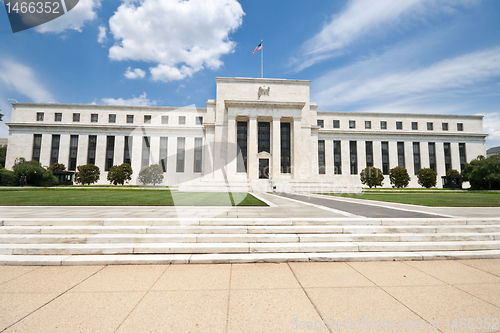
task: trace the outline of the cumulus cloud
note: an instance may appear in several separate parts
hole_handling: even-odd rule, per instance
[[[101,7],[101,0],[80,0],[78,4],[70,11],[54,20],[48,22],[37,27],[36,30],[41,33],[61,33],[67,30],[76,30],[80,32],[87,21],[92,21],[97,17],[96,10]]]
[[[496,112],[492,113],[488,113],[483,119],[484,132],[489,135],[486,140],[488,148],[493,147],[500,146],[500,112]]]
[[[106,39],[107,35],[107,31],[106,27],[102,26],[97,27],[99,28],[98,41],[98,43],[103,43]]]
[[[0,61],[0,90],[14,90],[26,96],[36,103],[52,103],[56,101],[51,94],[46,90],[42,83],[41,84],[31,68],[15,61],[4,59]]]
[[[109,105],[131,106],[153,106],[157,104],[157,102],[155,101],[151,101],[148,97],[147,99],[147,94],[145,91],[143,94],[138,97],[134,97],[130,99],[125,99],[121,98],[117,99],[111,98],[102,98],[101,100],[104,104]]]
[[[131,67],[128,67],[127,71],[125,72],[124,76],[129,79],[144,78],[146,74],[146,73],[144,70],[137,68],[133,70],[131,70]]]
[[[455,7],[473,4],[475,0],[445,0],[441,1],[427,0],[407,0],[403,1],[383,0],[351,0],[340,14],[333,17],[329,23],[325,25],[321,31],[303,44],[301,48],[301,55],[293,61],[297,65],[295,69],[299,71],[321,61],[335,56],[342,53],[344,49],[355,41],[372,34],[379,33],[383,30],[393,28],[395,24],[404,23],[405,19],[423,15],[434,15],[440,12],[452,13]]]
[[[241,25],[244,13],[240,4],[235,0],[192,0],[188,1],[172,0],[144,0],[139,2],[135,1],[125,1],[110,19],[109,24],[111,32],[116,41],[115,45],[110,48],[109,55],[110,59],[118,61],[132,60],[148,62],[158,64],[150,69],[153,80],[165,81],[180,80],[190,76],[206,67],[217,70],[222,64],[221,56],[234,52],[235,43],[229,39],[229,35]]]

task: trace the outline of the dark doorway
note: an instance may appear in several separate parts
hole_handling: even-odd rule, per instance
[[[259,179],[269,179],[269,159],[259,159]]]

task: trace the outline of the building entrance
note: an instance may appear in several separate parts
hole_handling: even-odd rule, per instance
[[[259,179],[269,179],[269,159],[259,159]]]

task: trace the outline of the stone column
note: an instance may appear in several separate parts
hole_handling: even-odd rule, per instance
[[[301,118],[294,118],[293,123],[292,154],[292,179],[300,179],[302,161],[301,160],[301,143],[302,145],[301,138]]]
[[[50,156],[51,152],[52,136],[51,134],[42,134],[42,140],[40,154],[40,160],[39,160],[42,165],[42,166],[46,167],[50,166]],[[30,161],[31,157],[31,156],[27,157],[24,157]]]
[[[461,171],[460,167],[460,163],[459,146],[458,142],[451,142],[450,147],[451,151],[452,169],[458,170],[459,172]]]
[[[115,138],[114,157],[114,165],[120,165],[124,163],[124,147],[125,143],[124,136],[120,135],[116,135]]]
[[[66,167],[67,170],[69,166],[69,160],[70,140],[70,135],[68,134],[61,134],[60,139],[59,154],[58,163],[64,164]]]
[[[382,170],[382,158],[381,141],[375,140],[373,140],[373,166]]]
[[[77,158],[77,167],[81,165],[85,165],[87,164],[88,152],[88,136],[89,135],[85,134],[83,135],[79,135],[78,145]]]
[[[273,117],[272,128],[272,149],[271,151],[272,155],[271,168],[271,174],[273,179],[280,178],[281,172],[281,161],[280,163],[281,155],[281,139],[280,132],[281,134],[280,121],[280,117]]]
[[[329,139],[325,139],[325,159],[326,175],[330,178],[334,176],[334,149],[333,140]]]
[[[421,168],[429,168],[430,166],[429,150],[428,145],[430,143],[426,142],[420,142],[420,156]]]
[[[405,163],[407,171],[412,180],[415,178],[414,155],[413,157],[413,141],[406,141],[404,142],[405,156]]]
[[[248,171],[248,175],[250,179],[258,179],[259,177],[258,161],[257,157],[258,153],[258,137],[257,116],[250,116],[249,120],[248,137],[248,155],[247,159],[248,167],[247,165]]]
[[[342,175],[345,176],[350,176],[351,174],[350,161],[350,151],[349,140],[345,138],[341,140],[341,157]]]
[[[228,115],[228,123],[227,154],[227,174],[230,179],[235,177],[237,170],[237,158],[236,160],[237,155],[236,132],[236,119],[234,115]]]

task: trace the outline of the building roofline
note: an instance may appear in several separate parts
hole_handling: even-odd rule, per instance
[[[197,107],[178,107],[156,106],[138,106],[116,105],[109,105],[87,104],[68,104],[46,103],[12,103],[13,106],[20,107],[43,108],[55,108],[94,109],[103,109],[116,110],[121,108],[125,108],[128,110],[134,110],[139,111],[144,110],[159,111],[176,110],[180,109],[195,110],[207,110],[207,108]]]
[[[283,79],[261,78],[253,78],[233,77],[235,78],[227,77],[216,77],[216,81],[217,83],[222,82],[227,82],[250,83],[258,83],[267,84],[271,83],[276,84],[297,84],[308,85],[312,82],[309,80],[295,80]]]
[[[458,118],[478,119],[482,119],[485,117],[482,115],[464,115],[442,114],[431,114],[409,113],[392,113],[372,112],[368,112],[364,111],[360,112],[354,111],[318,111],[317,114],[320,115],[335,115],[350,116],[348,115],[357,116],[361,115],[364,116],[370,116],[374,117],[378,116],[391,117],[391,116],[398,117],[407,117],[409,118],[414,117],[423,118],[421,117],[432,118],[443,118],[441,117],[449,118],[453,118],[460,119]]]

